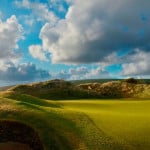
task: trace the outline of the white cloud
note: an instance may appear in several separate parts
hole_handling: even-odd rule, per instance
[[[78,76],[83,75],[84,75],[88,73],[88,68],[86,67],[79,67],[75,69],[71,68],[69,69],[69,73],[72,75],[80,75]]]
[[[134,54],[133,54],[129,56],[128,57],[128,62],[123,64],[122,66],[123,70],[121,73],[121,74],[125,76],[129,76],[136,75],[136,76],[143,75],[150,75],[150,65],[149,61],[150,57],[150,52],[145,52],[141,50],[139,50],[137,49]]]
[[[15,15],[12,15],[11,17],[6,20],[6,22],[4,22],[0,21],[0,59],[1,61],[17,59],[20,55],[19,52],[15,51],[19,48],[17,43],[18,43],[19,40],[23,39],[23,29],[21,25],[19,24],[17,19]]]
[[[149,16],[149,10],[150,0],[141,1],[143,0],[128,0],[124,1],[116,0],[82,0],[82,4],[80,0],[74,0],[69,9],[66,15],[66,19],[62,19],[54,26],[52,26],[51,23],[46,23],[41,30],[40,37],[42,40],[44,49],[47,49],[52,55],[52,63],[83,63],[104,62],[105,58],[125,48],[129,47],[131,51],[136,48],[142,48],[146,51],[150,48],[149,43],[150,26],[150,22],[142,19],[142,15],[148,18]],[[141,35],[141,29],[144,32]]]
[[[107,72],[104,68],[98,67],[96,69],[92,69],[87,75],[87,78],[90,79],[101,79],[99,78],[104,79],[111,78],[111,76],[108,71]]]
[[[29,52],[32,57],[38,59],[42,61],[47,61],[47,59],[45,55],[45,53],[40,45],[32,45],[30,46],[29,47]]]
[[[100,68],[102,67],[93,68],[95,69],[90,69],[86,67],[82,66],[83,67],[71,68],[67,71],[62,71],[57,74],[53,76],[53,78],[57,78],[66,79],[73,80],[88,79],[96,79],[105,78],[109,78],[111,77],[109,73],[109,72],[104,69]]]
[[[31,63],[27,63],[16,65],[15,65],[12,63],[7,63],[6,65],[5,63],[5,68],[3,71],[1,68],[0,79],[0,80],[5,81],[14,81],[12,82],[21,81],[33,81],[45,79],[49,79],[51,76],[48,71],[42,70],[43,69],[38,69],[35,65]]]
[[[23,19],[25,24],[26,25],[30,27],[31,28],[32,27],[34,23],[34,19],[32,15],[22,15],[21,14],[20,19]]]
[[[61,79],[65,79],[66,80],[70,79],[70,75],[67,71],[61,70],[59,73],[55,74],[52,75],[52,78],[57,79],[55,78]]]
[[[49,9],[46,3],[34,2],[32,2],[28,0],[24,0],[20,1],[16,0],[15,3],[16,6],[20,8],[23,8],[31,10],[32,12],[31,18],[34,17],[36,17],[37,20],[35,21],[46,21],[50,23],[52,25],[56,23],[58,19],[52,11],[49,11]]]
[[[65,7],[64,8],[64,4],[69,3],[65,1],[67,0],[49,0],[49,4],[50,8],[56,9],[58,12],[65,13],[67,11]]]

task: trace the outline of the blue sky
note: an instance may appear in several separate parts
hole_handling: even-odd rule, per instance
[[[149,78],[150,72],[150,65],[149,61],[150,55],[150,12],[149,8],[150,4],[148,0],[143,1],[141,0],[112,0],[111,2],[108,0],[83,0],[82,2],[78,0],[2,0],[0,2],[0,72],[0,83],[3,85],[27,82],[39,81],[58,78],[69,80],[104,78],[125,78],[129,77],[144,78]]]

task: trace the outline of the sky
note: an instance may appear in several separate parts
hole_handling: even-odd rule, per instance
[[[141,78],[150,78],[150,65],[149,61],[150,55],[150,1],[148,0],[81,0],[10,0],[0,0],[0,85],[6,85],[20,83],[33,82],[54,79],[77,80],[81,79],[126,78],[130,77]]]

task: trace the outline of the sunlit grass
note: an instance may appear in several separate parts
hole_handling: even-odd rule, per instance
[[[108,135],[114,139],[121,144],[130,146],[133,149],[140,149],[144,150],[144,149],[148,150],[150,147],[150,101],[129,101],[115,100],[111,101],[101,100],[93,100],[89,101],[83,100],[85,101],[62,101],[60,102],[63,106],[66,109],[79,112],[82,112],[89,116],[94,122],[98,128],[105,132]]]
[[[6,93],[1,95],[0,102],[0,119],[4,119],[15,120],[23,122],[28,124],[37,130],[45,146],[45,149],[49,150],[51,148],[55,149],[74,150],[139,150],[150,150],[150,101],[137,101],[134,99],[126,100],[119,99],[121,100],[76,100],[58,101],[46,100],[38,98],[24,94],[10,93]]]

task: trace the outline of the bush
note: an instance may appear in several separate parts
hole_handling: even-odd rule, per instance
[[[133,84],[137,84],[141,82],[137,79],[131,78],[127,78],[129,79],[125,79],[124,82],[130,83]]]

